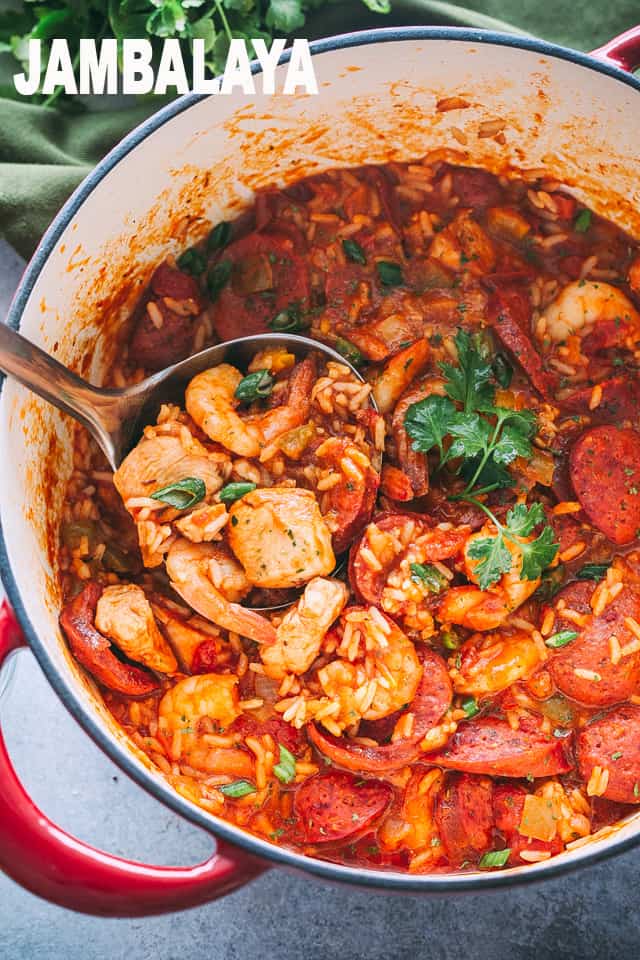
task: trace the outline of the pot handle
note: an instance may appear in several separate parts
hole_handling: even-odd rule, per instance
[[[608,64],[631,73],[640,67],[640,24],[617,36],[607,43],[591,52],[591,56]]]
[[[167,867],[147,865],[113,856],[76,839],[51,822],[34,804],[20,783],[10,759],[0,729],[0,868],[25,888],[49,901],[73,910],[100,916],[139,917],[194,907],[223,896],[261,873],[266,865],[217,839],[215,853],[203,863],[189,867]],[[7,603],[3,601],[0,607],[0,668],[12,652],[25,644],[20,628]]]

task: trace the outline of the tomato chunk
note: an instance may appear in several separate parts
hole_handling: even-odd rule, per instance
[[[301,822],[307,841],[311,843],[322,843],[342,840],[367,828],[382,815],[390,803],[393,791],[390,785],[382,781],[361,779],[349,773],[335,771],[317,775],[305,781],[296,791],[294,809]]]

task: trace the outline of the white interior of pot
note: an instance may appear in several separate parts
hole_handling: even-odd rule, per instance
[[[414,39],[323,53],[314,59],[321,93],[316,97],[213,97],[192,105],[156,130],[106,174],[69,221],[34,285],[21,321],[21,332],[65,362],[83,368],[96,383],[113,352],[113,333],[134,302],[138,288],[133,286],[117,305],[110,298],[126,277],[143,281],[161,256],[180,250],[207,231],[210,220],[232,217],[250,201],[254,189],[332,167],[411,159],[441,147],[455,150],[460,162],[484,164],[503,171],[509,164],[516,171],[542,167],[566,183],[598,210],[640,237],[640,162],[637,149],[638,92],[616,80],[570,62],[504,46],[471,42]],[[74,695],[109,722],[93,688],[71,662],[57,627],[58,597],[48,530],[54,529],[71,467],[69,424],[62,416],[12,383],[4,386],[0,412],[0,514],[13,574],[26,613]],[[477,136],[480,123],[504,117],[506,144]],[[437,101],[460,94],[472,105],[468,109],[437,112]],[[633,824],[614,831],[616,836],[636,831]],[[585,847],[562,856],[580,858]],[[545,871],[544,864],[519,869]]]

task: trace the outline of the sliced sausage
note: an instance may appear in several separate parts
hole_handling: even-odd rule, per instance
[[[343,438],[335,437],[321,444],[317,458],[321,464],[333,466],[336,471],[342,472],[345,480],[320,495],[320,505],[323,516],[333,521],[332,544],[336,555],[343,553],[361,533],[369,521],[374,509],[380,479],[380,475],[369,462],[368,466],[361,465],[360,460],[351,456],[353,445]],[[343,465],[345,461],[351,464],[351,471],[346,475]]]
[[[159,689],[159,683],[150,671],[121,661],[114,654],[109,639],[101,634],[94,625],[97,604],[103,590],[102,586],[94,581],[89,581],[81,592],[63,608],[60,617],[60,624],[67,638],[71,651],[76,659],[102,684],[113,691],[132,698],[142,698],[150,695]]]
[[[315,724],[308,725],[307,730],[310,741],[322,753],[338,765],[350,770],[380,773],[397,769],[424,756],[419,745],[424,736],[439,722],[450,705],[452,697],[451,681],[443,658],[428,648],[423,648],[419,653],[423,668],[423,675],[409,710],[414,716],[413,730],[410,737],[389,744],[374,746],[361,744],[331,735]]]
[[[572,766],[566,755],[567,741],[561,741],[541,731],[539,718],[531,716],[521,719],[519,728],[514,731],[507,721],[493,717],[483,717],[463,723],[443,750],[427,755],[428,762],[447,768],[472,773],[517,778],[550,776],[568,771]]]
[[[623,421],[629,421],[631,425],[637,425],[640,421],[640,382],[635,374],[633,377],[618,376],[602,381],[599,385],[602,391],[601,399],[595,408],[591,409],[593,386],[582,387],[565,398],[560,405],[563,412],[588,416],[591,424],[595,425],[610,424],[619,424]]]
[[[393,789],[389,784],[378,780],[366,780],[345,772],[334,771],[317,775],[305,781],[295,793],[294,810],[304,829],[306,840],[311,843],[335,842],[361,832],[367,828],[383,814],[392,799]]]
[[[581,777],[588,782],[596,765],[608,773],[608,780],[603,795],[606,799],[623,803],[640,804],[640,707],[630,704],[625,704],[611,711],[606,715],[587,724],[577,735],[577,761]]]
[[[453,168],[451,172],[453,183],[453,192],[459,199],[461,207],[483,208],[497,205],[502,197],[502,191],[498,180],[495,175],[485,170],[477,168]]]
[[[577,497],[589,519],[607,538],[618,544],[627,544],[638,538],[640,531],[640,433],[628,428],[619,428],[611,425],[597,427],[583,433],[573,447],[570,456],[570,470],[572,483]]]
[[[560,838],[556,837],[552,840],[542,840],[535,838],[526,837],[519,832],[527,792],[521,785],[508,783],[499,783],[494,786],[493,797],[493,812],[495,828],[502,838],[505,847],[511,851],[507,862],[509,866],[519,865],[527,861],[522,859],[521,855],[522,851],[531,852],[548,852],[552,855],[559,853],[563,848],[563,844]]]
[[[444,788],[439,792],[436,803],[435,818],[444,852],[451,866],[459,867],[466,861],[476,863],[484,853],[491,849],[492,843],[493,813],[492,803],[493,783],[488,777],[477,777],[467,774],[454,774],[448,776]]]
[[[243,739],[247,737],[263,736],[267,734],[271,735],[276,744],[280,744],[296,756],[301,756],[308,747],[307,741],[303,730],[294,727],[285,721],[278,715],[274,715],[264,720],[259,720],[248,713],[244,714],[237,718],[229,728],[229,733],[240,733]]]
[[[202,310],[202,301],[197,282],[193,277],[166,263],[162,263],[153,274],[147,291],[138,305],[134,314],[134,330],[129,349],[129,355],[144,367],[153,370],[161,369],[187,356],[192,348],[195,330],[194,317]],[[165,299],[186,303],[189,308],[182,313],[170,308]],[[155,322],[149,310],[150,302],[154,305]]]
[[[294,243],[288,235],[275,233],[265,234],[254,232],[231,244],[220,256],[220,261],[230,261],[232,265],[230,279],[219,292],[213,308],[213,324],[216,332],[222,341],[270,331],[269,324],[280,313],[288,309],[304,312],[307,308],[310,289],[308,268],[305,259],[296,253]]]
[[[543,398],[548,399],[554,395],[555,379],[543,366],[542,358],[533,345],[527,333],[531,314],[531,306],[527,294],[517,286],[494,288],[490,295],[487,308],[488,321],[504,345],[523,369],[534,387]]]
[[[571,621],[560,618],[554,626],[554,631],[574,630],[578,632],[578,637],[560,649],[547,661],[547,669],[559,690],[568,697],[591,706],[608,706],[623,701],[633,694],[640,680],[640,653],[636,652],[621,658],[617,664],[612,663],[610,637],[615,635],[621,648],[633,641],[634,636],[625,623],[625,617],[635,618],[640,615],[640,587],[626,584],[618,595],[598,617],[592,617],[589,601],[596,585],[591,581],[572,583],[557,595],[555,601],[564,600],[567,607],[588,616],[588,621],[582,630]]]

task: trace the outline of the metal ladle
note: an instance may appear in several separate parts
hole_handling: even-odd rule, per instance
[[[227,361],[243,369],[258,351],[270,347],[283,347],[300,359],[312,350],[324,354],[327,358],[347,365],[359,380],[365,380],[354,366],[338,352],[316,340],[292,334],[260,334],[228,341],[208,348],[126,388],[100,388],[93,386],[7,325],[0,322],[0,370],[79,422],[87,429],[105,455],[114,472],[139,439],[146,425],[154,423],[162,403],[183,403],[186,386],[197,373]],[[273,607],[255,607],[260,610],[277,609],[288,604],[279,604]]]

